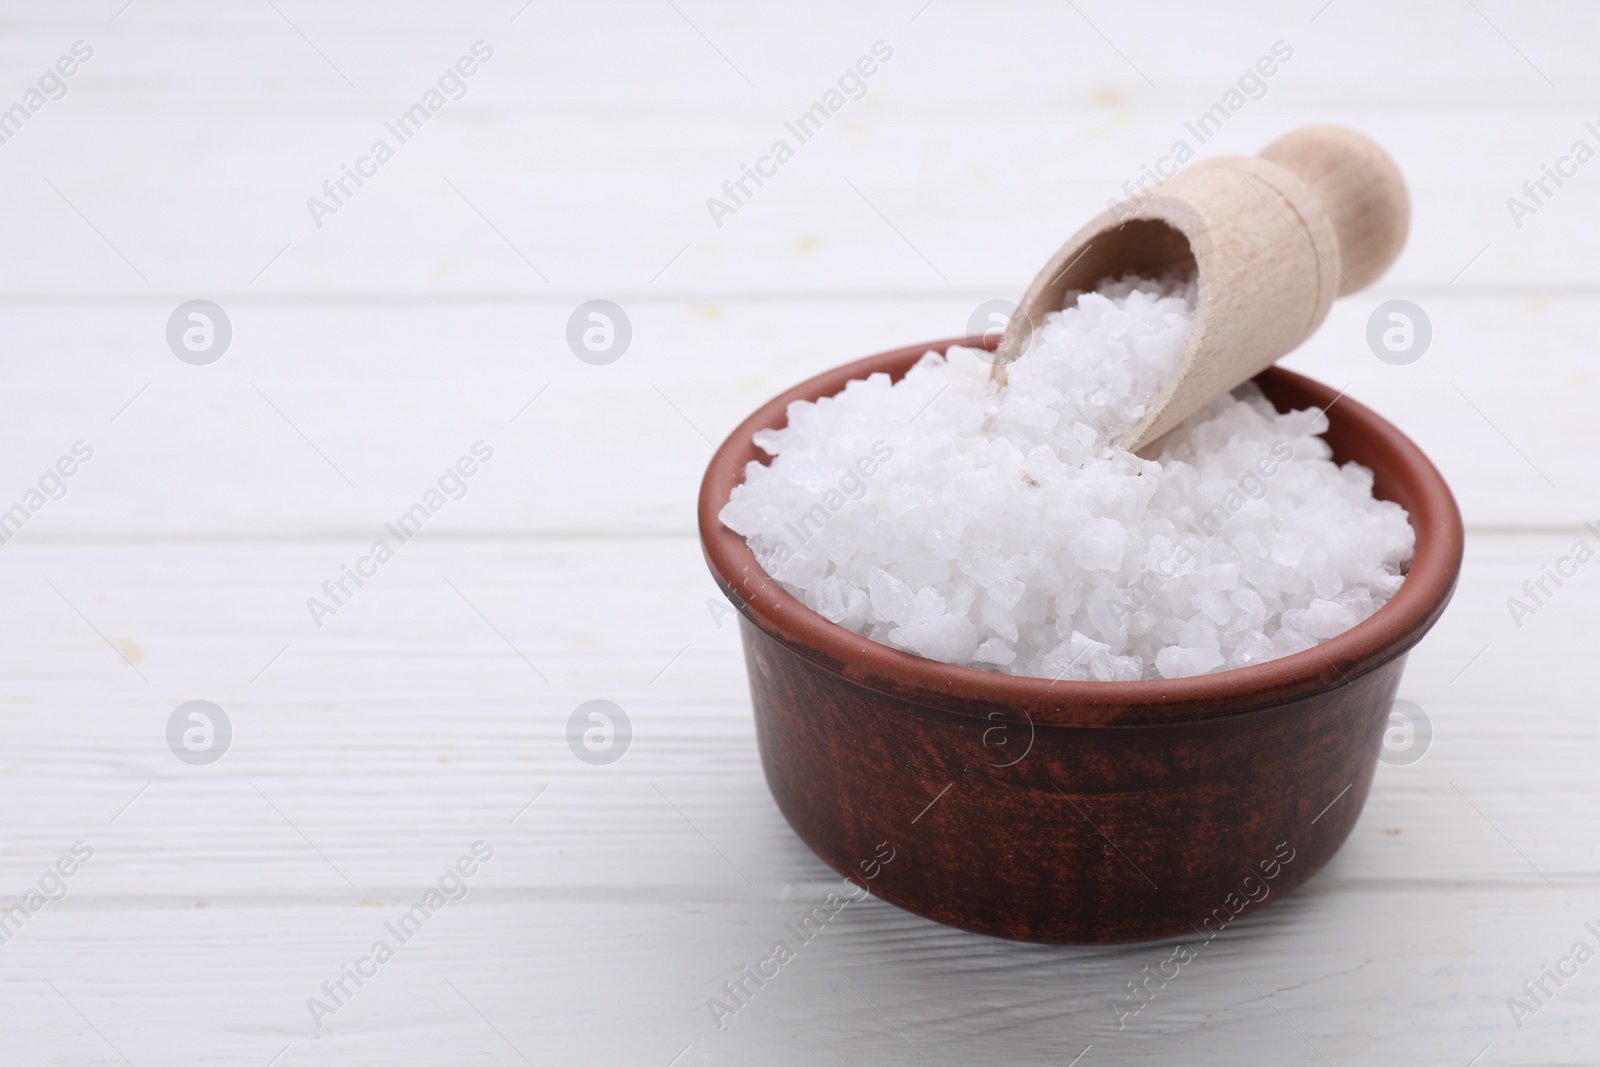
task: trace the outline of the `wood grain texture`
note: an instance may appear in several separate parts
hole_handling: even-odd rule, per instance
[[[95,855],[0,951],[6,1062],[79,1064],[956,1063],[1442,1063],[1591,1063],[1600,981],[1588,965],[1518,1030],[1505,1001],[1600,921],[1595,646],[1600,582],[1588,566],[1517,627],[1505,604],[1600,518],[1592,445],[1597,200],[1587,167],[1516,225],[1505,202],[1589,133],[1600,13],[1578,4],[1268,5],[821,4],[785,12],[704,3],[209,4],[176,0],[12,4],[0,40],[7,108],[78,39],[96,54],[0,151],[1,510],[81,438],[96,454],[0,553],[0,898],[16,900],[80,839]],[[1287,365],[1343,388],[1412,434],[1449,478],[1469,522],[1466,565],[1455,603],[1409,661],[1398,691],[1432,719],[1433,747],[1412,767],[1380,765],[1353,835],[1327,868],[1292,896],[1231,926],[1119,1030],[1112,1003],[1172,946],[1066,949],[1005,943],[933,924],[873,899],[848,906],[719,1030],[706,1003],[840,884],[784,824],[761,775],[740,648],[692,537],[694,492],[715,441],[768,397],[832,365],[903,344],[962,333],[978,303],[1015,295],[1063,237],[1150,166],[1280,38],[1295,53],[1200,151],[1253,154],[1290,127],[1323,120],[1356,127],[1391,149],[1414,193],[1413,239],[1382,285],[1344,300]],[[496,50],[470,84],[319,230],[304,203],[479,38]],[[319,630],[304,603],[480,438],[496,456]],[[480,838],[495,847],[462,902],[446,906],[319,1030],[306,1006]],[[705,205],[881,38],[895,56],[721,228]],[[605,368],[580,364],[563,340],[571,310],[593,296],[623,304],[636,330],[627,357]],[[163,729],[177,703],[198,697],[225,707],[237,732],[226,758],[206,768],[173,759]],[[162,332],[177,303],[215,299],[234,321],[233,349],[206,368],[174,360]],[[1386,366],[1366,348],[1367,317],[1389,298],[1415,300],[1433,320],[1433,348],[1415,365]],[[568,749],[567,719],[592,698],[625,707],[636,735],[620,763],[590,768]]]

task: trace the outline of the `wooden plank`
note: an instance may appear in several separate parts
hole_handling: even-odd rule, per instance
[[[761,117],[607,118],[453,113],[439,117],[319,228],[306,203],[381,136],[386,113],[305,117],[272,113],[243,121],[182,114],[126,125],[92,113],[40,114],[52,126],[16,137],[0,182],[15,238],[0,261],[0,286],[15,296],[120,299],[157,293],[171,303],[190,298],[483,295],[515,300],[692,295],[959,293],[966,296],[1016,295],[1062,241],[1186,135],[1187,109],[1125,115],[1081,104],[1048,116],[1054,135],[1019,165],[1002,165],[986,146],[1028,141],[1045,116],[901,115],[871,98],[816,137],[730,217],[713,219],[708,199],[731,202],[721,186],[770,150],[792,106]],[[1388,278],[1406,291],[1592,288],[1600,278],[1577,235],[1594,226],[1599,209],[1585,170],[1518,219],[1507,208],[1508,197],[1535,204],[1521,188],[1583,139],[1600,146],[1579,109],[1492,119],[1478,115],[1347,107],[1318,107],[1318,117],[1359,127],[1392,151],[1406,176],[1416,205],[1410,241]],[[1198,150],[1208,155],[1255,152],[1306,117],[1304,108],[1269,97]],[[115,174],[100,171],[105,153],[123,161]],[[51,248],[42,261],[24,249]]]
[[[845,361],[917,340],[964,333],[976,303],[959,297],[892,300],[649,302],[628,304],[635,340],[619,363],[584,365],[565,346],[566,306],[233,304],[234,344],[220,362],[200,368],[178,362],[164,344],[165,306],[143,303],[105,307],[88,316],[71,306],[0,307],[0,328],[29,358],[12,361],[0,402],[9,448],[0,454],[0,509],[11,506],[80,438],[96,453],[68,483],[67,495],[31,517],[16,544],[86,536],[335,536],[367,546],[480,440],[495,451],[465,490],[429,520],[429,532],[540,535],[579,531],[681,536],[693,530],[693,505],[711,446],[763,401],[799,380]],[[1393,291],[1358,295],[1338,304],[1320,334],[1285,362],[1380,410],[1422,445],[1449,478],[1470,524],[1539,529],[1600,519],[1596,477],[1565,413],[1598,405],[1587,324],[1600,308],[1594,297],[1421,297],[1435,334],[1430,352],[1408,367],[1383,364],[1367,348],[1366,320]],[[51,354],[68,337],[68,355]]]
[[[134,9],[111,27],[77,16],[34,21],[9,49],[15,70],[43,69],[77,37],[95,37],[96,57],[8,144],[1,180],[13,240],[0,260],[0,288],[29,298],[163,296],[497,294],[506,299],[665,291],[696,294],[945,292],[1015,294],[1063,238],[1182,138],[1198,153],[1253,152],[1307,117],[1356,124],[1393,150],[1416,194],[1413,242],[1394,270],[1393,284],[1411,288],[1594,286],[1596,269],[1579,235],[1593,228],[1597,208],[1582,170],[1518,227],[1505,202],[1588,134],[1580,92],[1596,78],[1578,45],[1595,15],[1577,8],[1521,20],[1508,42],[1471,6],[1386,14],[1383,34],[1338,9],[1308,25],[1259,8],[1215,16],[1164,10],[1167,38],[1152,39],[1125,13],[1005,7],[978,15],[936,5],[920,18],[835,8],[776,26],[763,20],[637,3],[627,16],[534,8],[513,25],[485,12],[447,16],[413,4],[379,22],[291,13],[327,61],[272,10]],[[318,228],[306,204],[480,36],[500,49],[454,100]],[[852,102],[803,145],[784,129],[880,38],[899,49]],[[1207,141],[1187,129],[1279,38],[1298,43],[1296,54]],[[786,135],[798,154],[719,228],[706,201]],[[697,26],[750,73],[753,88],[696,33]],[[1149,72],[1152,87],[1097,33],[1097,27]],[[1001,159],[1002,145],[1028,145],[1023,159]],[[229,62],[192,61],[215,50]]]
[[[192,0],[129,10],[112,23],[104,5],[84,0],[20,8],[0,55],[7,63],[52,54],[59,41],[89,34],[106,41],[112,58],[143,75],[115,93],[101,87],[98,106],[133,111],[176,99],[193,107],[259,105],[268,90],[273,102],[368,106],[432,73],[456,37],[490,36],[538,59],[510,66],[506,79],[544,109],[689,112],[713,103],[752,110],[786,98],[804,79],[829,78],[856,41],[886,36],[930,57],[911,67],[912,83],[942,107],[1050,110],[1083,82],[1121,90],[1130,104],[1164,99],[1179,90],[1229,85],[1275,39],[1284,38],[1297,49],[1284,71],[1300,80],[1271,80],[1272,94],[1291,86],[1386,105],[1400,102],[1493,112],[1498,105],[1537,106],[1557,99],[1539,72],[1576,93],[1594,82],[1583,40],[1600,22],[1586,6],[1565,3],[1523,13],[1500,1],[1465,10],[1453,5],[1416,5],[1389,12],[1380,35],[1357,5],[1289,11],[1258,0],[1193,11],[1177,4],[1125,10],[1103,1],[1060,10],[1007,0],[977,8],[909,3],[864,8],[835,0],[802,12],[752,12],[705,3],[681,4],[682,16],[640,0],[599,10],[563,5],[526,9],[516,0],[459,9],[406,0],[374,9],[321,9],[302,2],[270,7],[217,8]],[[231,62],[195,62],[195,47],[220,40],[239,46]],[[272,67],[277,79],[264,87],[257,72]],[[965,54],[968,63],[941,67],[939,62]],[[294,26],[328,54],[320,57]]]
[[[491,897],[492,862],[467,900],[446,908],[372,977],[317,1032],[305,1002],[365,953],[403,909],[394,906],[162,908],[113,912],[62,905],[5,947],[10,974],[0,986],[15,1048],[55,1048],[64,1063],[122,1063],[107,1041],[133,1062],[200,1062],[203,1056],[263,1064],[288,1047],[282,1063],[520,1063],[520,1058],[620,1062],[695,1064],[861,1062],[903,1064],[981,1061],[1003,1046],[1008,1063],[1062,1065],[1092,1046],[1080,1063],[1140,1064],[1165,1056],[1197,1062],[1320,1062],[1381,1065],[1407,1059],[1465,1064],[1489,1045],[1504,1062],[1578,1063],[1600,995],[1582,972],[1518,1032],[1505,1003],[1523,981],[1587,935],[1581,918],[1594,899],[1548,908],[1555,895],[1454,888],[1430,893],[1381,890],[1330,896],[1299,895],[1233,925],[1185,964],[1120,1031],[1112,1005],[1129,997],[1125,986],[1172,957],[1174,945],[1075,949],[1017,945],[932,926],[876,901],[850,906],[718,1030],[705,1005],[742,967],[759,961],[808,909],[802,902],[639,904]],[[193,999],[197,975],[208,984],[203,1001]],[[130,981],[125,963],[137,960],[140,978]]]

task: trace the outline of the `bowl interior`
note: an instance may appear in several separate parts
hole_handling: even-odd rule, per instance
[[[1416,534],[1416,551],[1401,589],[1375,614],[1344,633],[1307,650],[1261,664],[1192,678],[1130,682],[1056,681],[1018,677],[931,661],[872,641],[828,621],[802,604],[766,574],[741,536],[723,525],[717,516],[749,462],[770,460],[750,439],[757,430],[785,426],[788,404],[835,394],[849,381],[883,371],[898,381],[927,350],[942,352],[952,345],[985,346],[983,338],[963,338],[911,346],[864,359],[817,376],[773,399],[744,421],[717,450],[702,482],[698,516],[703,548],[715,580],[749,622],[798,653],[859,684],[941,711],[1047,724],[1112,727],[1203,719],[1242,712],[1338,686],[1407,652],[1437,620],[1452,594],[1462,558],[1463,534],[1459,510],[1442,476],[1416,445],[1370,409],[1309,378],[1274,366],[1254,379],[1279,411],[1319,406],[1327,410],[1329,428],[1325,435],[1337,462],[1356,461],[1374,472],[1374,495],[1405,507]]]

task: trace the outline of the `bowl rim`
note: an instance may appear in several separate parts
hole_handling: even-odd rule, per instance
[[[889,350],[831,369],[782,392],[742,421],[715,451],[701,483],[697,512],[702,548],[715,581],[745,619],[773,639],[827,671],[869,689],[932,710],[996,721],[1071,727],[1117,727],[1202,721],[1279,705],[1343,685],[1409,651],[1438,619],[1454,591],[1465,540],[1459,509],[1443,477],[1418,446],[1374,411],[1317,381],[1276,366],[1253,378],[1280,409],[1316,405],[1328,411],[1328,439],[1338,462],[1353,458],[1374,471],[1374,494],[1386,500],[1401,496],[1417,538],[1408,576],[1394,596],[1370,618],[1312,648],[1260,664],[1190,678],[1131,681],[1064,681],[1011,675],[938,662],[873,641],[832,622],[800,602],[765,572],[743,538],[717,518],[733,488],[744,480],[746,463],[771,460],[751,439],[756,431],[786,425],[789,403],[837,394],[850,381],[883,371],[897,381],[926,352],[944,353],[950,346],[993,347],[993,338],[966,336]],[[1354,440],[1360,456],[1343,455]]]

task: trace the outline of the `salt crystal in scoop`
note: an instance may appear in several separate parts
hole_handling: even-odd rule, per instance
[[[924,356],[897,384],[881,373],[849,384],[836,396],[791,404],[785,428],[757,433],[755,443],[774,457],[770,464],[751,463],[719,516],[751,546],[763,568],[810,608],[859,635],[932,659],[1019,675],[1076,680],[1129,680],[1182,677],[1247,666],[1310,648],[1367,618],[1395,593],[1415,538],[1403,508],[1372,497],[1372,473],[1355,464],[1333,464],[1320,411],[1278,413],[1252,384],[1241,386],[1166,435],[1154,460],[1109,445],[1139,419],[1172,373],[1188,335],[1196,294],[1192,272],[1153,279],[1126,277],[1105,282],[1044,319],[1002,388],[991,384],[983,353],[957,347]]]

